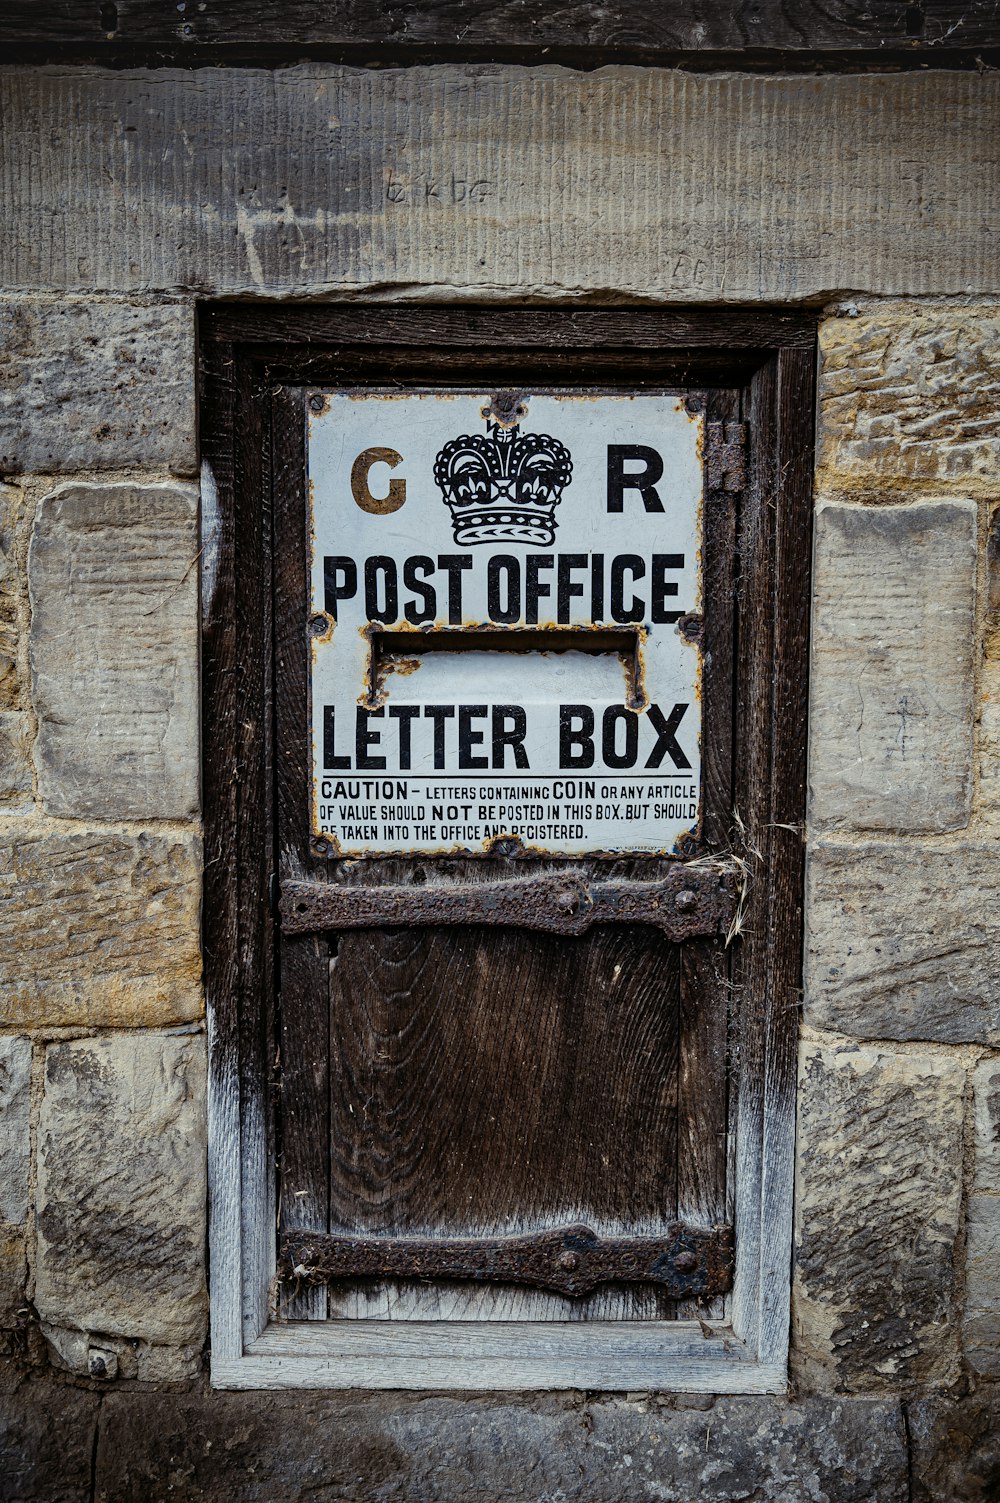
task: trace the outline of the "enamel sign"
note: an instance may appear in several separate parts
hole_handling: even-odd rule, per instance
[[[311,685],[312,829],[342,855],[473,853],[671,853],[700,820],[700,649],[703,420],[676,393],[366,392],[312,393],[307,403],[311,538]]]

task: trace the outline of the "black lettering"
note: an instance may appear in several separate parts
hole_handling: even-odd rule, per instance
[[[491,621],[501,624],[511,624],[519,620],[521,612],[521,589],[520,560],[514,556],[498,554],[490,557],[487,574],[487,589],[488,613]],[[501,604],[501,573],[506,577],[503,586],[505,594],[505,604]]]
[[[607,512],[612,513],[622,513],[624,509],[623,502],[625,490],[636,490],[640,493],[646,512],[664,512],[664,506],[655,486],[663,474],[663,459],[655,449],[642,445],[609,445],[607,463]],[[642,470],[626,474],[625,465],[626,461],[636,461],[643,464]]]
[[[462,621],[462,572],[472,568],[473,561],[470,555],[440,555],[437,561],[438,567],[445,570],[448,576],[448,599],[449,625],[460,625]]]
[[[359,707],[357,711],[356,728],[356,767],[360,770],[384,770],[386,766],[386,758],[369,754],[368,746],[380,744],[381,739],[381,729],[371,730],[369,726],[370,719],[384,716],[384,709],[380,708],[372,711]]]
[[[364,570],[366,616],[369,621],[394,622],[398,617],[397,574],[395,560],[388,556],[375,555],[366,558]],[[379,587],[380,575],[384,597],[383,604],[379,604]]]
[[[525,620],[528,625],[535,625],[538,621],[538,610],[539,598],[551,596],[551,585],[539,582],[539,571],[553,568],[553,554],[527,554],[525,562]]]
[[[658,738],[646,763],[646,768],[658,768],[662,763],[664,755],[669,754],[675,767],[680,768],[690,768],[691,764],[676,740],[675,733],[688,707],[687,703],[675,704],[669,716],[665,718],[656,703],[650,703],[646,712],[650,722]]]
[[[488,713],[488,707],[484,705],[460,705],[458,709],[458,732],[459,766],[463,770],[488,768],[489,764],[486,755],[473,755],[473,747],[483,745],[485,738],[485,731],[472,729],[473,719],[485,719]]]
[[[643,578],[645,574],[645,561],[640,555],[617,555],[612,561],[610,593],[610,612],[612,620],[619,623],[642,621],[645,609],[644,602],[633,595],[632,602],[627,607],[624,601],[624,581],[626,570],[632,575],[633,581]]]
[[[607,707],[604,713],[602,727],[602,754],[605,765],[616,770],[627,769],[635,766],[638,752],[638,713],[623,706],[612,705]],[[618,728],[621,724],[625,729],[625,742],[623,751],[617,750]]]
[[[559,768],[589,768],[594,765],[595,755],[594,740],[595,716],[592,706],[567,704],[559,706]]]
[[[604,620],[605,559],[603,554],[597,553],[591,556],[591,620],[596,623]]]
[[[412,601],[408,601],[404,608],[404,616],[410,624],[418,625],[433,620],[436,613],[436,592],[433,586],[427,582],[427,577],[435,571],[434,560],[425,556],[413,556],[405,559],[403,567],[403,580],[406,588],[422,597],[423,602],[422,606]]]
[[[582,597],[584,593],[583,583],[573,581],[572,574],[576,571],[585,569],[588,561],[586,554],[560,554],[557,558],[557,619],[559,623],[565,624],[569,622],[571,617],[571,598]]]
[[[339,600],[350,599],[356,595],[358,578],[356,562],[348,556],[324,556],[324,610],[336,621],[338,614],[337,607]]]
[[[349,757],[336,753],[335,724],[335,708],[331,705],[324,705],[323,741],[323,765],[326,770],[345,770],[350,769],[351,763]]]
[[[676,597],[678,593],[678,582],[666,579],[666,573],[671,570],[683,570],[685,561],[684,554],[654,554],[651,559],[650,592],[650,619],[653,624],[671,624],[680,619],[681,611],[666,609],[666,597]]]
[[[412,765],[412,753],[411,742],[412,722],[420,714],[419,706],[397,706],[389,707],[389,718],[399,721],[399,766],[401,770],[410,770]]]
[[[425,717],[431,718],[434,729],[433,733],[434,743],[434,770],[443,770],[445,766],[445,720],[454,717],[455,713],[454,706],[425,705],[423,712]]]
[[[523,770],[529,767],[528,757],[523,744],[527,729],[527,716],[523,707],[515,705],[494,705],[492,712],[492,769],[505,769],[505,748],[511,748],[514,755],[514,765]]]

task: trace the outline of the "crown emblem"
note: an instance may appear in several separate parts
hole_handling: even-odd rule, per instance
[[[558,523],[554,513],[573,471],[569,449],[547,434],[520,434],[519,423],[528,409],[517,393],[499,393],[482,412],[489,435],[463,435],[446,443],[436,457],[433,476],[451,512],[455,543],[466,545],[505,542],[547,546],[553,542]]]

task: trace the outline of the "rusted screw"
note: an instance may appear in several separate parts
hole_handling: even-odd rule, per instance
[[[677,893],[674,901],[677,909],[683,911],[689,911],[695,908],[698,903],[698,896],[696,892],[690,889],[683,889]]]
[[[698,1265],[698,1259],[695,1253],[691,1251],[683,1251],[676,1256],[674,1263],[675,1268],[678,1272],[685,1273],[693,1271]]]
[[[579,905],[578,895],[570,891],[563,891],[558,894],[555,900],[557,908],[563,913],[572,914],[576,912]]]
[[[309,622],[309,631],[312,636],[321,636],[328,628],[330,623],[329,619],[325,613],[318,613],[311,616]]]
[[[322,395],[316,394],[309,398],[309,404],[312,411],[318,413],[322,413],[325,408],[325,399]]]
[[[310,843],[311,852],[315,855],[321,857],[327,856],[330,848],[329,843],[325,837],[320,836],[312,839]]]
[[[559,1269],[569,1272],[577,1270],[580,1263],[579,1255],[568,1250],[561,1253],[558,1260]]]

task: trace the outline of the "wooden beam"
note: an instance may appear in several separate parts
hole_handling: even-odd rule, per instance
[[[733,0],[692,0],[684,5],[653,0],[584,0],[541,6],[520,0],[315,0],[84,0],[39,4],[37,0],[6,0],[0,22],[7,59],[42,61],[78,56],[113,65],[166,62],[277,62],[310,56],[406,62],[431,59],[560,60],[593,65],[609,60],[717,66],[913,66],[971,64],[982,50],[1000,46],[1000,0],[870,0],[760,0],[752,6]]]

